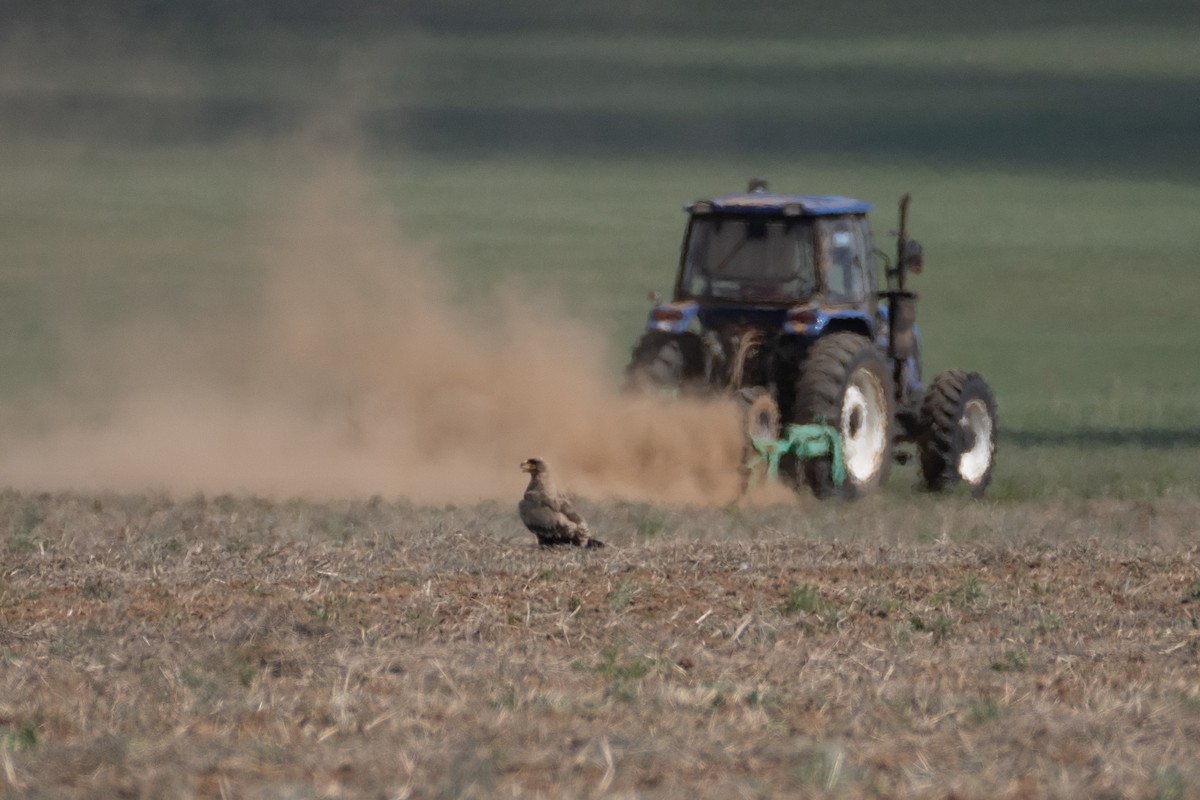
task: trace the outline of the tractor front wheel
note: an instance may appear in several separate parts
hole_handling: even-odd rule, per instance
[[[930,491],[945,491],[961,481],[968,486],[973,496],[981,498],[991,480],[996,449],[997,419],[996,401],[990,387],[978,373],[955,370],[950,370],[937,375],[926,394],[922,405],[921,422],[923,433],[920,442],[921,473],[924,484]]]
[[[816,495],[822,497],[851,497],[874,490],[885,480],[892,458],[893,430],[893,382],[885,355],[867,337],[854,333],[842,332],[826,335],[810,346],[796,383],[796,420],[803,423],[822,422],[836,428],[842,440],[847,479],[840,488],[831,481],[831,461],[827,458],[804,461],[805,479]]]

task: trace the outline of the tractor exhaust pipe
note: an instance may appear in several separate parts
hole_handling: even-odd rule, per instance
[[[922,248],[916,240],[909,240],[907,232],[907,216],[911,195],[907,193],[900,199],[896,265],[887,271],[888,283],[887,297],[889,316],[889,356],[899,373],[900,364],[913,355],[915,348],[915,336],[913,331],[916,320],[916,307],[917,295],[907,290],[906,281],[908,271],[919,272],[922,265]]]

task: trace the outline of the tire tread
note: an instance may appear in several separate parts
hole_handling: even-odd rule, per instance
[[[956,462],[964,447],[964,436],[959,423],[967,403],[974,398],[983,399],[992,418],[992,463],[979,483],[972,487],[972,495],[981,497],[990,482],[995,459],[996,417],[996,403],[993,392],[980,374],[960,369],[952,369],[938,374],[927,391],[922,405],[921,420],[923,434],[919,442],[921,477],[927,490],[938,492],[948,490],[961,481]]]

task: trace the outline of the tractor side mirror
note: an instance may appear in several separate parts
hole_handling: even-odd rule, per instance
[[[915,273],[920,273],[923,265],[923,249],[920,243],[916,240],[909,240],[904,244],[901,269]]]

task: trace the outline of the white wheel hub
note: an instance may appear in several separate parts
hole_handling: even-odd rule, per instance
[[[848,475],[857,484],[867,483],[881,471],[887,446],[888,429],[887,418],[888,400],[881,381],[870,370],[860,369],[854,373],[844,393],[840,429],[843,440],[843,453]]]
[[[968,435],[970,447],[964,450],[959,458],[958,471],[961,478],[970,484],[978,484],[987,473],[992,461],[993,453],[993,420],[983,399],[973,398],[966,403],[959,424]]]

